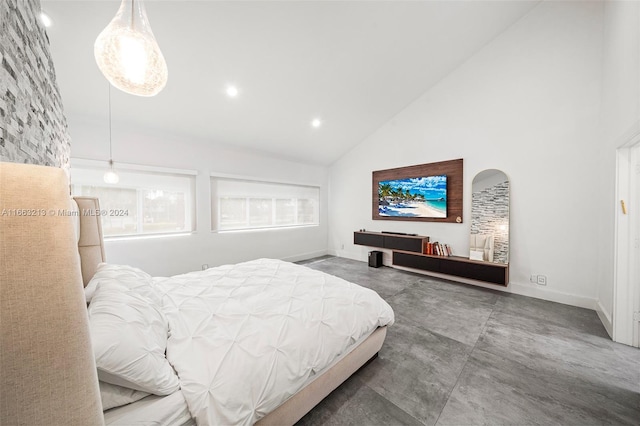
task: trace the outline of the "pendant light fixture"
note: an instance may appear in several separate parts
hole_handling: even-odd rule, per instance
[[[98,67],[110,83],[120,90],[134,95],[145,96],[153,96],[160,92],[166,85],[168,74],[167,65],[153,34],[147,18],[146,11],[142,0],[123,0],[116,15],[96,39],[94,46],[94,54]]]
[[[115,171],[113,166],[112,153],[112,133],[111,102],[111,86],[109,85],[108,99],[109,111],[108,115],[109,123],[109,169],[105,173],[103,177],[104,182],[110,184],[117,184],[119,181],[119,175]]]

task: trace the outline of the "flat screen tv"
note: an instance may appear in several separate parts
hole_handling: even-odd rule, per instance
[[[437,175],[435,176],[423,176],[392,180],[380,181],[378,185],[378,205],[379,215],[385,217],[408,217],[431,218],[447,218],[447,175]]]
[[[372,219],[377,220],[452,222],[462,223],[462,175],[463,159],[432,163],[376,171],[372,172],[373,188]]]

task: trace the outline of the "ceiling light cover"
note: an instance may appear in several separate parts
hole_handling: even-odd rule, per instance
[[[228,86],[226,90],[226,94],[230,97],[236,97],[238,94],[239,93],[237,87],[233,86]]]
[[[110,83],[117,88],[130,94],[142,96],[154,96],[164,88],[167,82],[168,72],[166,63],[149,25],[144,5],[142,0],[123,0],[116,15],[106,28],[98,36],[94,45],[94,55],[99,68]]]
[[[103,178],[104,182],[110,184],[117,184],[119,181],[119,176],[113,169],[109,169],[104,175]]]

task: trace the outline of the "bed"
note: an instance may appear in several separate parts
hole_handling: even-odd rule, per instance
[[[104,408],[104,387],[114,387],[109,408],[104,413],[104,423],[115,425],[151,424],[157,425],[230,424],[292,425],[350,376],[376,355],[384,342],[387,326],[393,324],[393,311],[375,292],[326,274],[298,265],[273,259],[262,259],[169,277],[153,277],[129,265],[112,265],[106,262],[97,199],[77,197],[77,215],[70,215],[69,220],[79,219],[75,230],[82,280],[90,301],[88,305],[90,334],[96,359]],[[134,347],[136,332],[141,341],[155,335],[159,340],[145,341],[144,356],[124,347],[125,355],[144,360],[146,370],[140,383],[136,374],[122,373],[123,364],[109,357],[123,349],[101,341],[119,333],[117,341],[125,340],[122,326],[147,319],[156,314],[153,321],[144,324],[149,333],[140,333],[140,326],[127,337]],[[28,165],[31,173],[47,175],[59,172]],[[120,315],[108,310],[114,305],[127,306],[131,312]],[[144,377],[150,371],[166,371],[168,376],[158,379]],[[162,342],[162,325],[167,326],[165,348]],[[105,320],[115,316],[126,318],[121,323]],[[258,370],[248,369],[255,364]],[[176,376],[169,377],[172,369]]]
[[[198,424],[252,424],[259,420],[269,424],[286,424],[298,420],[275,417],[279,406],[284,416],[289,416],[290,409],[280,404],[299,398],[303,403],[324,390],[323,373],[335,368],[326,379],[335,379],[335,372],[352,365],[346,376],[337,377],[334,387],[380,349],[373,342],[381,343],[386,325],[393,321],[392,311],[371,292],[309,268],[272,259],[259,259],[166,278],[146,276],[144,272],[125,265],[102,264],[87,288],[97,281],[98,287],[89,307],[89,317],[99,376],[113,384],[157,394],[167,394],[176,389],[177,381],[172,379],[171,366],[178,373],[181,393]],[[154,312],[137,315],[141,310],[154,311],[145,304],[132,303],[130,314],[121,308],[128,301],[122,294],[135,287],[135,296],[154,288],[154,297],[162,300],[162,311],[171,327],[168,340],[161,318],[150,324],[143,324]],[[153,380],[151,384],[129,383],[118,381],[132,365],[124,361],[140,359],[155,347],[156,362],[144,361],[142,368],[158,372],[164,368],[168,373],[161,377],[143,375],[142,380]],[[144,343],[146,330],[158,330],[166,336],[155,342]],[[138,353],[130,348],[138,342],[144,342]],[[300,393],[308,384],[310,388],[307,395]],[[118,351],[125,352],[126,357],[113,356]],[[108,410],[107,422],[115,414]],[[99,292],[106,282],[107,293]],[[121,424],[131,423],[126,417]],[[158,418],[153,424],[163,424]]]

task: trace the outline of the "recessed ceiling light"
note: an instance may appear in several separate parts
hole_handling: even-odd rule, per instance
[[[322,122],[319,118],[316,118],[311,121],[311,126],[315,128],[319,128],[321,126]]]
[[[239,92],[237,87],[233,86],[228,86],[226,89],[226,93],[229,97],[233,98],[237,96]]]
[[[40,19],[43,25],[48,28],[49,26],[50,28],[52,24],[52,20],[51,19],[46,13],[42,12],[40,14]]]

